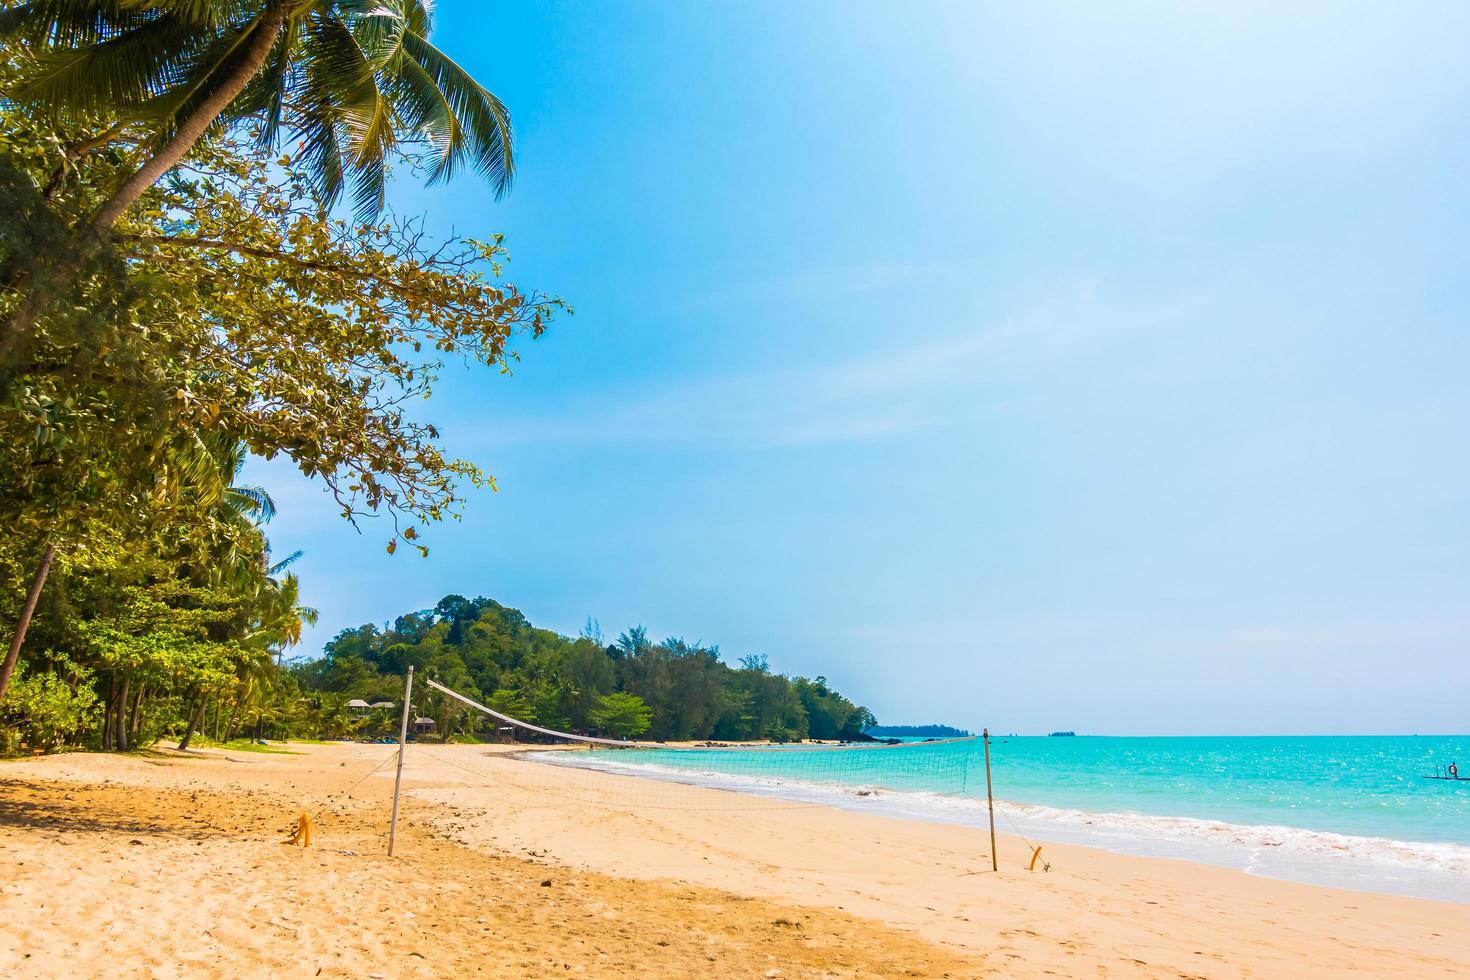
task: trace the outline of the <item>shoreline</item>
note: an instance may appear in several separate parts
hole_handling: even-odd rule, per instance
[[[0,943],[0,969],[10,975],[46,975],[15,968],[27,943],[78,943],[98,956],[156,958],[169,950],[218,964],[216,975],[259,975],[300,948],[272,922],[311,938],[311,952],[340,975],[448,975],[498,963],[501,975],[648,975],[743,975],[855,975],[1236,977],[1259,976],[1470,977],[1470,946],[1461,905],[1281,882],[1197,863],[1126,856],[1066,844],[1044,845],[1050,873],[1025,871],[1029,852],[1019,837],[999,836],[1000,872],[991,873],[987,835],[978,829],[804,805],[524,761],[489,746],[409,746],[397,859],[384,859],[394,746],[293,746],[300,754],[208,752],[125,756],[63,755],[0,765],[5,854],[22,865],[0,894],[0,911],[13,926]],[[312,849],[279,844],[299,808],[335,799],[339,809],[320,819]],[[166,797],[183,827],[220,827],[195,840],[158,826],[151,806]],[[91,799],[102,792],[139,809],[129,820],[99,820]],[[538,908],[560,902],[528,935],[494,916]],[[688,945],[731,929],[756,930],[719,946],[717,966]],[[817,936],[842,936],[811,957]],[[622,965],[586,959],[598,947]],[[571,876],[579,882],[575,900],[559,887]],[[47,819],[28,799],[47,793]],[[85,958],[59,975],[88,975]],[[660,898],[686,892],[702,896],[693,902]],[[269,916],[256,929],[242,916]],[[646,920],[626,907],[647,905]]]
[[[1281,825],[1242,823],[1218,819],[1124,811],[1089,811],[996,798],[999,826],[1041,841],[1097,848],[1122,855],[1192,861],[1273,879],[1374,893],[1470,904],[1470,847],[1452,843],[1411,841]],[[799,779],[750,776],[625,762],[594,753],[585,761],[572,761],[585,753],[580,748],[565,747],[564,762],[545,756],[545,751],[507,754],[537,763],[752,794],[916,820],[976,827],[986,822],[984,798],[806,782]]]
[[[1152,977],[1138,962],[1157,963],[1148,956],[1108,959],[1135,944],[1171,959],[1180,976],[1299,975],[1470,976],[1458,957],[1470,953],[1470,938],[1462,936],[1463,907],[1447,902],[1329,888],[1255,876],[1196,862],[1121,855],[1088,846],[1046,844],[1051,873],[1024,871],[1030,852],[1021,838],[1000,833],[1000,874],[990,872],[986,832],[979,827],[931,823],[810,804],[783,806],[723,790],[541,764],[482,749],[480,758],[456,759],[455,786],[413,790],[418,798],[495,815],[497,826],[492,832],[472,820],[454,828],[469,844],[536,846],[560,862],[638,879],[671,877],[706,884],[739,882],[748,892],[809,905],[827,905],[918,930],[927,937],[977,950],[976,924],[1007,946],[1039,946],[1014,954],[1069,976],[1109,966]],[[1011,966],[1002,975],[1034,975]]]

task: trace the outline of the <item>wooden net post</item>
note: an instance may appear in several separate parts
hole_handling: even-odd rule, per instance
[[[390,833],[388,845],[388,856],[393,856],[395,843],[401,781],[409,720],[413,674],[413,668],[411,664],[407,670],[405,686],[398,753],[390,825]]]
[[[984,747],[990,838],[992,857],[992,871],[998,871],[998,859],[996,851],[996,839],[993,795],[990,758],[990,746],[988,728],[984,728],[982,734]]]

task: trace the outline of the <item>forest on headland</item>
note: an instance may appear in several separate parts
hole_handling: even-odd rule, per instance
[[[971,736],[971,731],[942,724],[928,724],[926,725],[876,725],[869,728],[866,733],[876,737],[962,738]]]
[[[642,626],[633,626],[608,643],[594,619],[574,638],[532,625],[519,611],[489,599],[450,595],[430,609],[399,616],[389,629],[368,625],[342,631],[327,643],[322,658],[294,663],[290,673],[310,702],[333,706],[328,716],[347,700],[401,704],[403,676],[408,667],[506,715],[553,729],[621,738],[641,737],[653,740],[851,740],[875,723],[872,713],[832,689],[825,677],[792,677],[772,671],[765,656],[747,654],[734,668],[723,661],[718,647],[671,637],[655,643]],[[490,735],[496,722],[429,688],[414,696],[415,717],[430,718],[439,737]],[[357,726],[390,732],[397,716],[386,709]]]

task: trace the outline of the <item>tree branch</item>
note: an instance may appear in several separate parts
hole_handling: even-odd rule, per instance
[[[360,270],[315,260],[305,259],[291,253],[267,248],[196,236],[171,236],[127,234],[117,236],[118,240],[158,246],[224,250],[274,261],[280,261],[305,270],[325,272],[379,283],[405,293],[409,289],[397,280],[388,279]]]

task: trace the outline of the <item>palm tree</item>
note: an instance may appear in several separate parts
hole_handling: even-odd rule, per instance
[[[279,573],[301,556],[299,552],[274,565],[269,562],[269,547],[261,528],[272,520],[276,513],[275,501],[263,487],[238,482],[248,454],[243,442],[197,438],[204,457],[214,468],[208,479],[196,478],[191,484],[196,502],[207,509],[217,531],[212,567],[206,576],[218,583],[227,583],[238,591],[256,593],[273,581],[269,577]]]
[[[274,688],[281,674],[280,657],[284,650],[301,642],[304,625],[317,623],[317,609],[300,604],[299,579],[291,572],[280,578],[275,577],[281,567],[299,556],[298,552],[289,559],[272,566],[252,598],[250,618],[242,639],[242,645],[249,654],[237,664],[237,694],[224,730],[226,738],[234,731],[236,717],[254,705],[257,723],[265,706],[266,695]]]
[[[433,20],[428,0],[32,0],[0,13],[0,39],[20,42],[15,53],[21,68],[5,97],[62,125],[101,120],[105,130],[91,142],[108,141],[128,131],[144,133],[151,150],[139,168],[111,193],[92,218],[92,227],[105,231],[160,177],[179,163],[211,128],[249,118],[260,122],[262,141],[273,144],[284,131],[299,143],[329,205],[337,200],[346,176],[354,180],[358,210],[371,215],[382,206],[386,158],[405,139],[430,142],[429,181],[445,180],[468,161],[490,181],[498,196],[508,190],[514,171],[509,116],[503,104],[428,40]]]
[[[106,196],[80,229],[71,254],[55,257],[43,284],[32,277],[0,337],[0,360],[13,363],[23,352],[31,329],[123,214],[157,181],[183,160],[208,132],[249,120],[257,122],[261,143],[274,146],[284,134],[299,145],[298,162],[308,168],[329,207],[350,180],[359,216],[374,217],[383,204],[386,161],[405,142],[425,146],[429,183],[447,179],[467,163],[489,180],[498,197],[508,190],[514,171],[509,113],[498,99],[428,40],[432,22],[431,0],[27,0],[0,11],[0,44],[16,68],[0,96],[52,122],[63,132],[91,131],[97,134],[68,148],[71,160],[135,136],[144,150],[139,166]]]
[[[246,637],[247,641],[258,644],[279,656],[287,649],[300,643],[305,625],[316,625],[319,613],[315,608],[300,603],[299,578],[292,572],[278,579],[275,574],[284,563],[278,563],[271,568],[271,575],[265,579],[258,602],[257,621]],[[292,558],[300,556],[298,551]]]
[[[196,474],[189,488],[194,502],[205,510],[214,533],[206,567],[191,569],[189,574],[213,585],[222,586],[241,599],[237,614],[218,626],[218,639],[233,642],[238,650],[235,691],[222,730],[226,736],[233,731],[237,716],[253,704],[258,710],[279,676],[279,653],[301,641],[304,625],[317,622],[317,610],[300,603],[299,581],[295,573],[280,574],[302,556],[300,550],[277,562],[270,561],[270,547],[262,528],[276,513],[275,503],[264,488],[237,482],[248,455],[243,443],[216,439],[199,439],[200,447],[214,467],[207,477]],[[201,716],[211,694],[200,690],[185,713],[187,718]],[[194,728],[190,723],[178,745],[187,750]],[[216,730],[221,730],[219,710],[223,700],[216,700]]]

